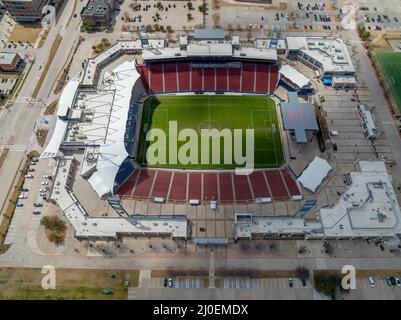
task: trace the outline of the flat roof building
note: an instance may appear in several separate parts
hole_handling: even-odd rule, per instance
[[[320,72],[322,77],[332,78],[334,76],[353,76],[355,73],[355,69],[348,51],[347,47],[341,39],[332,37],[286,37],[286,44],[287,46],[286,57],[298,59],[306,65]]]
[[[22,60],[18,53],[4,52],[0,52],[0,70],[7,72],[12,72],[17,71],[18,68]]]
[[[17,22],[26,23],[35,23],[41,21],[44,15],[42,12],[44,7],[47,5],[51,5],[54,6],[56,10],[60,7],[64,0],[1,0],[4,6],[9,13]]]
[[[94,22],[94,27],[99,27],[103,25],[107,22],[111,20],[112,14],[113,9],[115,4],[115,0],[89,0],[86,6],[82,10],[80,15],[84,23]]]
[[[298,96],[296,92],[288,92],[288,102],[282,102],[280,106],[282,115],[284,129],[290,131],[295,137],[296,143],[305,143],[312,138],[310,137],[319,130],[313,104],[309,102],[303,103],[299,102]]]
[[[391,178],[386,169],[384,162],[380,161],[359,161],[360,172],[350,172],[351,183],[340,197],[335,205],[330,208],[320,208],[317,212],[319,220],[309,220],[284,216],[258,216],[248,213],[236,213],[233,231],[233,239],[278,238],[300,237],[307,239],[369,239],[382,240],[390,246],[393,244],[400,245],[401,229],[401,212],[392,183]]]

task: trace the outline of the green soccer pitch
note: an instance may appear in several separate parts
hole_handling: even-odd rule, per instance
[[[178,132],[183,129],[191,128],[197,132],[199,137],[201,129],[214,129],[221,130],[226,128],[231,130],[238,129],[243,129],[242,150],[245,155],[245,129],[254,129],[254,168],[271,168],[278,167],[283,163],[284,159],[279,123],[275,103],[271,98],[264,96],[205,95],[189,95],[187,96],[158,96],[150,97],[144,101],[141,125],[141,131],[138,143],[137,160],[144,166],[164,168],[207,169],[231,169],[241,167],[241,165],[223,163],[224,144],[221,138],[220,157],[220,164],[213,164],[211,160],[208,164],[201,164],[201,152],[205,152],[201,148],[200,137],[198,146],[198,164],[173,164],[169,163],[168,150],[167,153],[167,164],[148,165],[146,159],[146,151],[152,142],[146,141],[146,134],[151,129],[163,129],[167,136],[167,150],[169,149],[168,125],[169,121],[177,121]],[[179,141],[177,145],[178,150],[185,142]],[[212,149],[211,144],[209,148],[209,155]]]
[[[391,89],[391,93],[397,105],[399,110],[401,111],[401,53],[395,52],[376,52],[376,56],[387,83]]]

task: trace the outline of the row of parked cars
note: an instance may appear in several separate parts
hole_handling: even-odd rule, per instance
[[[386,276],[385,279],[386,284],[390,287],[397,286],[397,287],[401,287],[401,282],[400,278],[391,276]],[[368,281],[369,285],[371,288],[375,287],[375,281],[373,277],[368,277]]]

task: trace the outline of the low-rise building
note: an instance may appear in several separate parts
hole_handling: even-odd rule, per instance
[[[7,72],[13,72],[17,71],[22,61],[22,60],[18,53],[17,53],[0,52],[0,70]]]
[[[2,0],[1,2],[9,13],[17,22],[24,23],[35,23],[41,20],[45,14],[44,15],[43,10],[46,5],[50,5],[54,6],[56,10],[58,9],[64,0]]]
[[[292,59],[296,59],[315,70],[322,79],[326,85],[332,85],[334,81],[336,84],[336,88],[346,88],[354,87],[356,83],[355,78],[355,69],[346,45],[341,39],[332,37],[286,37],[286,43],[287,47],[286,52],[286,58]]]
[[[83,21],[84,26],[88,26],[86,27],[96,29],[106,26],[111,20],[113,11],[115,4],[115,0],[89,0],[86,6],[82,10],[80,15]]]

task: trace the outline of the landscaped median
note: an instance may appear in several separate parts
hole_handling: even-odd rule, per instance
[[[49,69],[56,54],[61,43],[63,38],[58,34],[57,34],[50,51],[49,58],[48,56],[47,62],[42,72],[40,77],[32,94],[32,98],[36,98],[38,94],[40,89]]]

